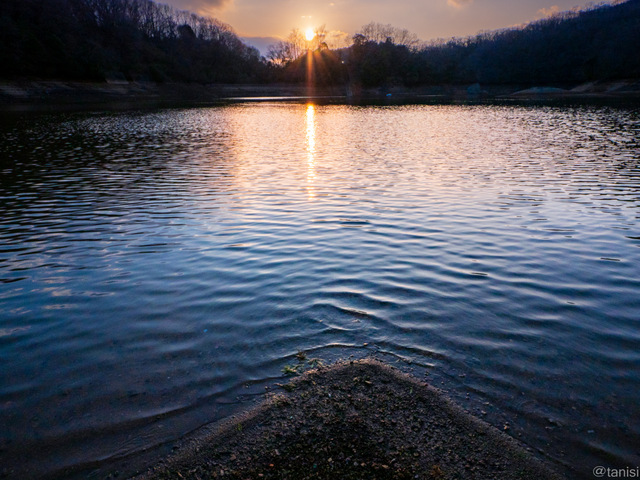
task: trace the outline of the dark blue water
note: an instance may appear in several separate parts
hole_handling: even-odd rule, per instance
[[[466,407],[576,475],[589,474],[594,466],[640,466],[640,113],[637,109],[594,107],[442,106],[361,107],[266,103],[152,112],[5,116],[0,128],[0,460],[10,478],[58,475],[66,467],[99,466],[177,438],[207,422],[231,414],[283,379],[282,369],[301,351],[324,360],[367,355],[411,364]]]

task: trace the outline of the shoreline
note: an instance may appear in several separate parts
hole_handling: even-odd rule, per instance
[[[310,88],[300,84],[218,84],[206,85],[194,84],[115,81],[107,82],[81,82],[48,80],[0,81],[0,110],[5,111],[76,109],[86,110],[99,108],[124,109],[147,107],[202,106],[241,101],[302,101],[313,99],[322,103],[400,103],[404,102],[433,103],[537,102],[557,101],[572,102],[607,101],[640,103],[640,80],[631,79],[626,81],[592,82],[566,89],[546,87],[527,88],[515,85],[440,85],[408,88],[398,87],[359,89],[355,95],[345,86],[323,87]]]
[[[552,467],[532,454],[514,439],[467,412],[434,387],[376,360],[366,359],[340,363],[308,371],[283,386],[285,392],[268,396],[262,403],[240,414],[200,429],[174,445],[172,454],[149,467],[146,472],[133,478],[137,480],[159,480],[173,478],[219,478],[242,479],[250,478],[307,479],[325,478],[432,479],[464,478],[473,479],[499,478],[504,479],[562,479]]]

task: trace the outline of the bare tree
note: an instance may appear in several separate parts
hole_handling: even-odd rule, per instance
[[[299,29],[295,28],[291,31],[286,39],[269,46],[267,58],[272,62],[279,65],[288,63],[297,59],[309,50],[327,49],[328,47],[326,42],[327,32],[324,24],[314,30],[314,39],[307,40],[304,33]]]
[[[370,23],[362,27],[359,33],[366,41],[371,41],[377,43],[382,43],[388,40],[397,45],[404,45],[410,48],[415,48],[419,45],[420,41],[416,34],[412,33],[408,30],[394,27],[389,24],[382,24],[374,22],[370,22]]]

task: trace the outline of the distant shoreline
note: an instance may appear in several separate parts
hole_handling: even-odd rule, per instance
[[[359,89],[356,95],[350,94],[352,90],[344,86],[310,88],[299,84],[214,84],[210,85],[171,83],[163,84],[119,81],[113,82],[82,82],[41,80],[19,81],[0,81],[0,110],[75,108],[97,108],[110,106],[116,109],[143,107],[188,105],[192,106],[212,104],[228,101],[301,100],[311,99],[320,101],[351,102],[355,103],[371,101],[416,101],[433,103],[446,102],[475,102],[509,100],[515,101],[574,100],[580,101],[599,100],[630,101],[634,103],[640,100],[640,80],[631,79],[622,81],[592,82],[568,88],[547,87],[543,86],[528,88],[511,85],[440,85],[409,88],[405,87],[395,87],[368,89]]]

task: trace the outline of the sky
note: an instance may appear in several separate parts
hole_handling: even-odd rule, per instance
[[[434,39],[473,35],[481,31],[510,27],[542,18],[554,12],[569,10],[574,7],[583,7],[591,2],[584,0],[156,0],[160,3],[166,3],[178,8],[217,18],[231,25],[241,37],[284,38],[294,28],[304,29],[325,25],[328,31],[343,32],[350,37],[364,25],[372,21],[409,29],[425,41]]]

